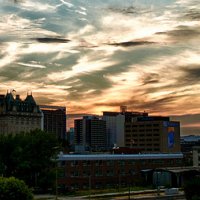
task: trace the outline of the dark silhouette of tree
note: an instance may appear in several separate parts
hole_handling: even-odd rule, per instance
[[[187,200],[200,200],[200,177],[198,176],[196,177],[195,177],[189,181],[185,184],[184,189],[185,195]]]
[[[14,176],[23,180],[31,187],[39,187],[45,190],[46,189],[52,186],[50,185],[54,182],[54,178],[52,181],[49,178],[53,172],[55,168],[55,162],[51,159],[55,159],[58,152],[60,148],[54,148],[59,146],[58,141],[54,134],[50,134],[40,130],[36,130],[29,133],[23,133],[14,135],[10,135],[6,136],[2,135],[0,137],[0,174],[7,177]]]
[[[32,200],[33,198],[33,196],[31,191],[26,184],[22,181],[13,177],[8,178],[0,177],[0,194],[1,200]]]

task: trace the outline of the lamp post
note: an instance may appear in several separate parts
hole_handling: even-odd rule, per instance
[[[58,165],[57,167],[57,161],[58,155],[54,158],[55,166],[55,191],[56,189],[55,194],[56,192],[55,196],[55,200],[58,200],[58,167],[57,169]],[[55,150],[59,150],[61,148],[58,146],[52,148]]]
[[[55,190],[56,188],[56,193],[55,200],[59,199],[58,198],[58,179],[57,181],[58,176],[57,165],[57,161],[56,164],[56,174],[55,187],[56,187]]]
[[[121,182],[121,177],[120,170],[118,170],[118,192],[120,192]]]
[[[160,194],[160,177],[161,179],[160,175],[161,177],[161,172],[156,172],[156,176],[157,188],[157,193],[158,197]]]
[[[128,199],[130,200],[131,199],[130,196],[130,179],[129,182],[129,194]]]
[[[91,199],[91,174],[89,174],[89,199]]]

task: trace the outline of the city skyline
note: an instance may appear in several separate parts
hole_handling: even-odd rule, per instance
[[[58,0],[54,1],[48,0],[41,1],[37,0],[33,1],[29,0],[14,1],[0,0],[1,4],[0,33],[0,93],[4,94],[8,90],[14,89],[22,96],[31,90],[38,104],[58,105],[67,107],[67,112],[71,114],[89,113],[94,114],[102,114],[102,111],[119,111],[119,105],[126,105],[130,111],[148,112],[152,115],[165,115],[174,116],[173,119],[181,121],[185,134],[200,134],[200,88],[199,81],[200,69],[199,65],[200,61],[200,47],[196,44],[200,43],[200,2],[192,0],[128,0],[124,1],[118,0],[108,0],[104,3],[100,0]]]

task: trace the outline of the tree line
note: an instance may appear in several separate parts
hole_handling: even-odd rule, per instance
[[[56,164],[55,160],[61,145],[54,134],[47,133],[43,131],[39,130],[35,130],[28,133],[13,134],[7,135],[0,134],[0,176],[5,177],[15,177],[19,179],[24,180],[26,184],[30,187],[38,189],[45,191],[49,188],[53,188],[55,181],[55,170]]]

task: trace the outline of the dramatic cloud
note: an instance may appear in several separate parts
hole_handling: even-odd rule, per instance
[[[127,47],[133,46],[146,45],[153,44],[153,42],[143,41],[129,41],[127,42],[113,43],[108,44],[111,45],[118,46]]]
[[[68,0],[54,0],[34,1],[28,0],[12,1],[0,0],[1,5],[0,10],[0,92],[4,93],[9,89],[14,89],[22,95],[31,90],[39,104],[46,104],[66,106],[69,114],[86,113],[100,114],[104,111],[118,111],[120,105],[127,105],[130,110],[137,111],[146,111],[151,114],[166,115],[180,116],[184,128],[182,134],[189,133],[189,127],[197,128],[200,123],[198,116],[200,112],[200,84],[199,80],[200,72],[200,48],[198,44],[200,44],[200,0],[153,0],[149,1],[143,0],[128,0],[124,1],[118,0],[78,0],[74,1]],[[181,116],[190,116],[190,120],[188,124]]]
[[[66,43],[70,41],[71,40],[60,38],[35,38],[36,41],[43,43]]]

